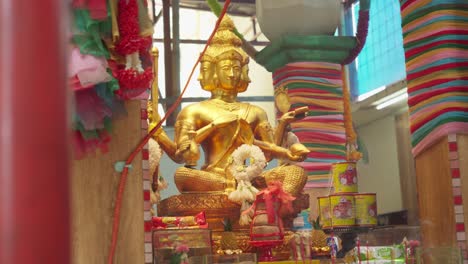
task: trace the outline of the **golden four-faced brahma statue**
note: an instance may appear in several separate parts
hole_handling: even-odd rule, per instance
[[[297,118],[298,111],[287,112],[279,119],[276,129],[272,128],[265,112],[262,108],[245,102],[239,102],[237,97],[239,93],[246,91],[250,80],[248,76],[248,66],[249,58],[241,48],[242,41],[233,33],[234,25],[230,18],[226,17],[222,20],[219,28],[201,60],[199,80],[203,89],[211,93],[211,98],[201,102],[192,104],[182,109],[177,118],[175,125],[175,138],[172,142],[165,133],[161,130],[156,133],[154,137],[159,143],[162,149],[175,161],[186,165],[177,169],[175,175],[175,183],[182,196],[197,193],[205,195],[225,195],[232,191],[236,188],[236,181],[227,169],[232,152],[243,144],[252,144],[260,147],[269,161],[274,158],[290,162],[282,162],[280,166],[264,172],[258,177],[267,183],[274,180],[282,181],[284,189],[295,197],[301,192],[306,182],[306,175],[304,169],[293,164],[304,160],[309,152],[307,148],[299,143],[282,147],[289,123]],[[200,146],[204,153],[205,161],[200,170],[195,168],[200,158]],[[149,127],[154,127],[156,119]]]

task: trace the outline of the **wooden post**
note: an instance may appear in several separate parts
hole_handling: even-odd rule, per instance
[[[71,186],[72,234],[72,264],[99,264],[106,263],[110,245],[114,209],[120,174],[114,170],[114,164],[118,161],[125,161],[130,153],[134,150],[141,139],[141,102],[138,100],[126,102],[127,117],[113,120],[113,129],[109,146],[110,152],[105,154],[98,153],[81,160],[73,161]],[[144,256],[144,226],[142,160],[140,154],[133,162],[126,184],[121,211],[120,225],[116,253],[114,259],[114,263],[133,263],[138,264],[145,263]]]
[[[423,245],[428,248],[435,247],[456,246],[455,225],[455,217],[452,193],[452,178],[450,174],[449,151],[448,142],[448,138],[443,138],[437,143],[415,158],[415,164],[417,181],[421,232]]]
[[[411,153],[411,138],[409,126],[409,116],[407,111],[396,116],[395,118],[397,146],[399,161],[400,186],[402,197],[403,208],[407,210],[408,214],[408,225],[414,226],[419,225],[419,215],[417,191],[414,159]]]

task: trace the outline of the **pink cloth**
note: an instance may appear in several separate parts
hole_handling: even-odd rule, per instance
[[[84,55],[80,53],[79,48],[74,47],[71,52],[71,58],[69,62],[69,71],[68,76],[71,77],[77,76],[80,81],[82,87],[88,87],[100,83],[107,82],[111,80],[111,76],[107,72],[108,63],[104,57],[96,57],[89,55]]]

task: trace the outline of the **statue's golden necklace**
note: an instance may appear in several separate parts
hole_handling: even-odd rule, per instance
[[[207,101],[206,102],[214,106],[219,109],[223,109],[230,112],[237,111],[240,109],[241,103],[237,102],[233,102],[231,103],[216,99],[211,99]]]

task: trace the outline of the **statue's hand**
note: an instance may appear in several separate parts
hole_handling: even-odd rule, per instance
[[[233,122],[238,120],[238,116],[234,114],[226,114],[215,119],[211,124],[212,126],[216,128],[220,128],[225,126]]]
[[[296,143],[292,145],[291,146],[287,153],[288,157],[289,160],[293,161],[300,162],[304,161],[307,157],[308,153],[310,153],[310,151],[304,145],[299,143]]]
[[[152,131],[160,121],[161,119],[158,113],[156,111],[155,113],[152,111],[148,111],[148,119],[149,123],[148,128],[148,132]],[[153,134],[153,137],[157,138],[162,131],[162,127],[159,127],[157,131]]]
[[[152,124],[156,125],[161,119],[159,113],[156,111],[155,113],[154,110],[150,110],[149,112],[148,110],[148,119],[150,124]]]
[[[280,121],[287,122],[285,123],[290,123],[295,120],[298,120],[304,118],[309,109],[308,109],[307,105],[306,107],[301,107],[294,110],[286,113],[284,114],[280,117]]]
[[[187,136],[183,136],[178,145],[176,155],[182,155],[182,159],[185,161],[186,165],[192,166],[196,166],[197,161],[200,157],[200,153],[199,148],[193,137]]]
[[[295,111],[291,111],[286,113],[281,116],[279,121],[283,121],[284,122],[289,123],[295,120],[296,119],[295,116]]]

